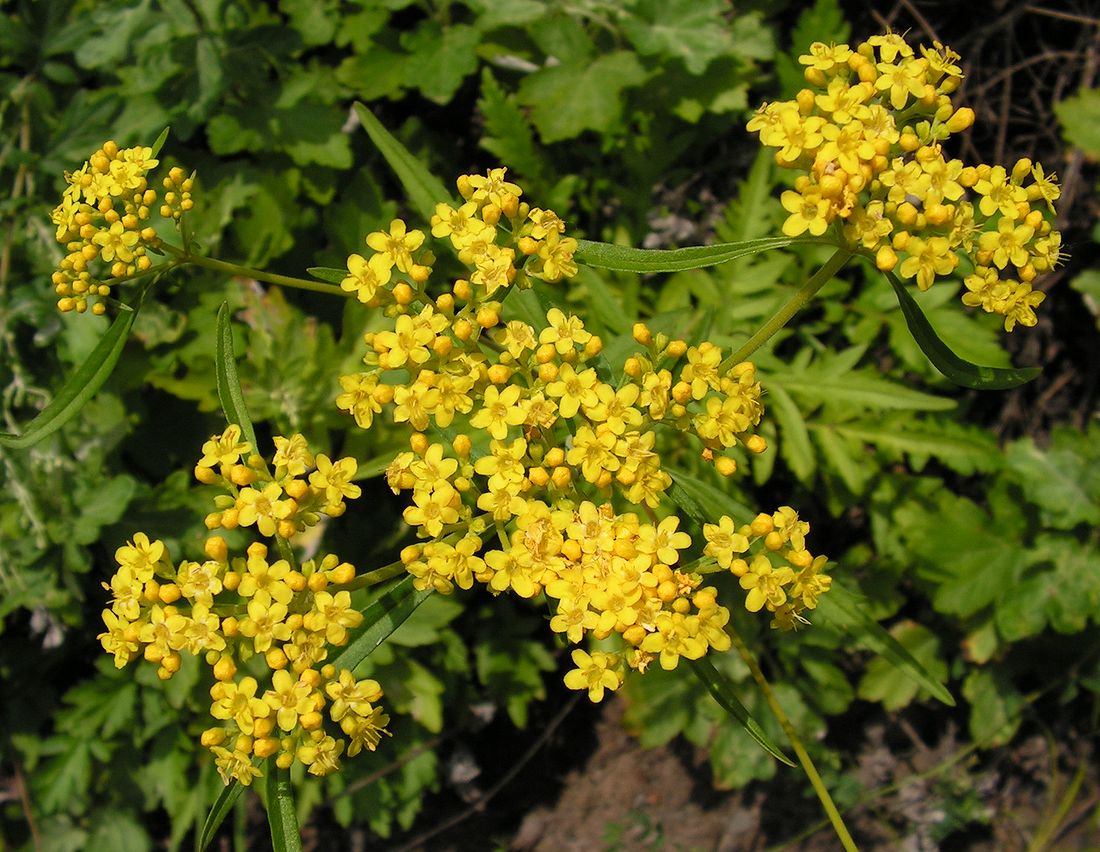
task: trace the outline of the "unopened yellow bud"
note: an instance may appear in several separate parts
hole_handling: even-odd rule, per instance
[[[265,654],[265,661],[270,669],[275,670],[283,669],[287,666],[289,661],[284,651],[280,648],[271,648]]]
[[[431,442],[424,433],[418,432],[413,432],[410,437],[410,446],[414,453],[420,456],[425,454]]]
[[[641,345],[648,346],[652,341],[652,334],[647,325],[641,322],[636,322],[632,328],[632,335],[635,341]]]
[[[356,574],[355,566],[348,562],[342,562],[333,569],[330,573],[330,578],[333,583],[339,585],[345,585],[352,582],[355,578]]]
[[[487,374],[489,381],[495,385],[502,385],[506,384],[513,374],[513,370],[507,366],[500,364],[495,364],[488,369]]]
[[[539,248],[539,242],[531,237],[529,236],[523,236],[518,243],[518,247],[521,253],[527,256],[533,255],[537,253]]]
[[[221,627],[223,635],[227,638],[231,638],[237,636],[239,632],[239,622],[235,616],[228,616],[222,620]]]
[[[211,728],[203,731],[200,737],[200,741],[201,745],[207,748],[211,748],[222,745],[225,741],[227,737],[226,731],[222,728]]]
[[[572,479],[572,474],[570,468],[563,466],[555,467],[551,475],[551,481],[558,489],[563,489],[568,486]]]
[[[632,378],[638,378],[641,374],[642,367],[641,362],[637,357],[631,356],[624,363],[623,372]]]
[[[323,718],[321,714],[315,711],[311,711],[300,716],[298,721],[300,725],[304,730],[311,731],[319,729],[323,722]]]
[[[416,297],[416,291],[406,282],[398,282],[392,289],[393,296],[398,305],[406,306],[412,303]]]
[[[535,352],[535,356],[537,363],[542,364],[548,363],[556,359],[557,355],[557,351],[553,343],[544,343],[539,346]]]
[[[569,560],[573,562],[580,561],[582,554],[580,543],[572,539],[567,539],[562,546],[562,554]]]
[[[669,358],[681,358],[687,351],[687,343],[683,340],[675,339],[670,341],[665,348],[664,352]]]
[[[597,335],[592,335],[586,343],[584,347],[584,355],[588,358],[592,358],[600,354],[603,348],[603,343],[601,338]]]
[[[720,475],[728,477],[733,475],[737,469],[737,464],[735,460],[727,456],[720,456],[715,461],[715,467]]]
[[[200,466],[196,466],[194,470],[195,479],[201,483],[208,485],[216,483],[218,479],[217,473],[211,468]]]
[[[671,390],[672,398],[678,403],[685,404],[692,399],[692,392],[691,385],[683,381],[675,383]]]
[[[774,530],[774,521],[771,514],[759,513],[750,524],[750,528],[753,535],[759,537],[765,536]]]
[[[279,740],[269,737],[264,737],[254,741],[252,753],[256,756],[262,759],[269,757],[277,752],[279,748]]]
[[[542,382],[549,383],[557,379],[559,372],[558,366],[552,362],[539,364],[538,371],[538,377]]]
[[[469,436],[465,434],[459,434],[452,440],[452,448],[457,455],[461,458],[467,458],[471,452],[472,446],[472,442]]]
[[[810,115],[813,111],[815,103],[815,93],[809,89],[803,88],[797,94],[795,98],[797,104],[801,115],[806,116]]]
[[[213,675],[217,681],[226,682],[231,681],[237,672],[237,667],[233,660],[230,656],[222,656],[213,667]]]
[[[880,247],[876,254],[875,259],[876,267],[880,270],[886,272],[892,271],[896,266],[899,260],[897,253],[889,246],[885,245]]]
[[[472,295],[472,289],[468,280],[462,279],[457,279],[452,287],[454,298],[461,301],[468,301]]]
[[[636,624],[631,626],[621,634],[623,638],[629,645],[639,646],[648,634],[644,627]]]
[[[767,450],[767,441],[763,436],[756,434],[751,436],[745,441],[745,445],[748,450],[755,454],[760,454]]]
[[[733,575],[737,577],[741,577],[748,573],[749,567],[747,562],[743,559],[738,558],[731,561],[730,570]]]
[[[550,480],[550,473],[543,467],[533,467],[528,470],[527,475],[528,480],[536,487],[545,487]]]
[[[565,451],[560,447],[553,447],[545,452],[543,459],[544,464],[554,467],[564,464],[565,458]]]
[[[920,145],[920,140],[911,130],[907,129],[901,133],[899,140],[899,146],[903,151],[910,153],[916,150]]]
[[[779,551],[786,543],[782,535],[778,532],[774,530],[766,534],[764,542],[765,548],[770,551]]]
[[[449,314],[453,313],[455,305],[454,296],[450,293],[444,293],[436,298],[436,306],[440,312]]]
[[[179,600],[181,596],[181,592],[178,586],[174,583],[166,583],[160,587],[159,594],[160,601],[166,604],[170,604]]]

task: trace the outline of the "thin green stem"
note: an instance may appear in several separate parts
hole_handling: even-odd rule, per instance
[[[311,280],[292,277],[250,268],[197,254],[193,254],[167,243],[161,243],[160,248],[179,259],[182,264],[189,263],[229,275],[247,277],[281,286],[334,295],[346,298],[352,295],[336,285]]]
[[[796,731],[780,705],[775,694],[752,653],[736,633],[731,630],[731,639],[741,657],[748,667],[754,679],[764,695],[769,707],[786,734],[812,786],[820,801],[833,828],[845,850],[857,852],[857,848],[837,808]]]
[[[342,589],[353,590],[376,585],[403,574],[406,570],[404,564],[399,560],[379,568],[365,573],[355,578],[352,582],[338,587]]]
[[[812,299],[816,294],[853,255],[853,251],[839,246],[836,251],[816,273],[744,344],[735,352],[722,362],[719,371],[723,372],[746,359],[786,325],[794,315]]]

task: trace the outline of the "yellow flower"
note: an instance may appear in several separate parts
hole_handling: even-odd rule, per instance
[[[576,668],[567,672],[564,678],[565,685],[570,689],[587,691],[591,701],[595,703],[602,701],[606,690],[616,691],[622,684],[622,676],[617,656],[596,650],[590,654],[580,649],[574,649],[570,655]]]
[[[574,349],[575,345],[584,346],[591,338],[591,334],[585,330],[582,321],[574,315],[566,316],[559,308],[551,308],[547,314],[548,327],[541,331],[539,337],[539,344],[552,343],[559,354],[564,354]]]
[[[830,204],[821,194],[819,189],[810,187],[803,193],[787,190],[781,194],[781,205],[791,214],[785,221],[782,228],[784,234],[791,237],[799,236],[807,231],[814,236],[822,236],[828,228]]]
[[[375,296],[378,290],[391,281],[393,263],[389,261],[391,256],[384,254],[375,254],[368,260],[356,253],[348,257],[347,266],[349,275],[341,281],[341,288],[348,292],[355,292],[358,300],[363,303],[369,303]]]
[[[399,271],[408,273],[413,265],[412,252],[419,248],[424,240],[424,233],[418,230],[408,231],[405,222],[399,219],[393,219],[390,224],[389,233],[381,231],[370,233],[366,239],[366,244],[378,253],[370,260],[380,268],[384,267],[388,271],[396,266]]]

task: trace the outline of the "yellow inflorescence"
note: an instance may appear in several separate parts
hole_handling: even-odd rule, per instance
[[[191,193],[193,180],[178,168],[173,168],[162,182],[166,191],[161,204],[155,189],[151,189],[146,175],[159,164],[149,147],[120,148],[109,140],[77,172],[65,174],[67,185],[61,202],[52,213],[57,239],[67,250],[52,277],[60,311],[85,312],[91,304],[92,313],[102,314],[113,284],[145,272],[153,265],[147,252],[158,245],[157,233],[149,223],[155,215],[176,220],[192,207]]]
[[[829,586],[822,558],[805,550],[806,524],[788,507],[739,527],[727,516],[707,528],[705,556],[687,565],[681,555],[693,544],[675,516],[660,517],[672,479],[663,468],[657,446],[657,426],[693,435],[722,475],[732,475],[737,465],[727,451],[738,445],[759,453],[767,445],[755,431],[762,415],[761,391],[752,363],[726,363],[718,346],[666,338],[639,323],[633,331],[640,350],[626,360],[621,379],[612,381],[599,338],[586,330],[581,319],[555,306],[546,310],[544,328],[501,316],[507,289],[536,276],[550,281],[575,274],[574,246],[557,215],[520,202],[521,190],[499,169],[458,179],[463,206],[438,205],[431,234],[447,239],[470,272],[433,297],[426,289],[433,257],[423,247],[425,236],[399,220],[366,239],[374,254],[350,257],[344,287],[368,304],[388,306],[392,327],[367,335],[366,371],[342,377],[337,405],[368,429],[383,410],[412,430],[411,450],[398,455],[385,473],[392,490],[412,493],[403,517],[424,541],[406,548],[400,556],[419,587],[445,593],[481,582],[495,593],[511,591],[526,599],[544,593],[556,609],[550,627],[573,643],[617,636],[622,653],[575,651],[568,686],[587,690],[594,701],[619,685],[627,667],[642,671],[655,659],[665,669],[731,645],[724,627],[730,615],[703,580],[707,571],[728,570],[740,578],[748,609],[773,612],[775,626],[790,628]]]
[[[159,677],[167,679],[180,669],[182,652],[203,657],[214,673],[210,713],[220,723],[204,731],[200,742],[214,753],[216,765],[226,783],[234,778],[247,785],[261,773],[255,762],[273,756],[283,769],[298,760],[315,776],[338,770],[340,756],[375,749],[389,719],[377,704],[383,693],[378,683],[325,663],[330,648],[347,644],[350,631],[362,624],[362,615],[352,605],[349,587],[356,575],[354,567],[333,555],[307,561],[297,570],[285,559],[272,559],[265,544],[254,541],[243,556],[231,556],[224,538],[214,535],[205,542],[205,562],[172,561],[163,542],[139,533],[115,553],[119,567],[108,586],[114,598],[102,615],[107,629],[98,638],[120,668],[139,656],[156,665]],[[319,514],[340,514],[345,498],[357,496],[359,488],[349,483],[356,464],[347,458],[334,463],[310,452],[301,435],[275,439],[274,471],[242,441],[239,427],[231,426],[205,444],[196,474],[201,483],[221,485],[232,492],[227,505],[206,520],[209,528],[255,525],[263,535],[286,538],[319,520]]]
[[[856,46],[815,44],[800,59],[808,85],[794,100],[764,104],[747,125],[765,145],[776,149],[777,164],[802,172],[780,201],[789,215],[782,229],[788,236],[822,235],[837,222],[848,245],[874,257],[878,267],[914,281],[926,291],[936,278],[955,274],[963,255],[974,268],[964,278],[963,303],[1003,316],[1005,329],[1036,324],[1034,309],[1045,297],[1031,286],[1035,278],[1061,262],[1061,237],[1049,221],[1060,192],[1055,176],[1028,159],[1019,159],[1011,169],[998,165],[965,166],[961,160],[944,158],[942,142],[974,123],[973,110],[953,105],[951,97],[963,79],[956,52],[938,43],[920,49],[920,57],[898,34],[886,33]]]

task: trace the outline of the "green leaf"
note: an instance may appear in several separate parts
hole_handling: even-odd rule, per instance
[[[943,684],[935,677],[893,636],[867,614],[865,605],[855,594],[834,578],[830,591],[821,597],[816,613],[822,624],[853,637],[860,645],[884,657],[896,668],[900,669],[939,701],[949,706],[955,706],[955,700]]]
[[[354,108],[365,130],[400,181],[413,208],[427,221],[434,214],[437,203],[445,202],[453,198],[453,194],[433,175],[390,133],[364,104],[357,102]]]
[[[59,429],[72,419],[95,394],[110,375],[121,355],[131,328],[137,315],[138,307],[123,306],[120,313],[81,366],[67,379],[50,404],[31,421],[20,435],[9,433],[0,433],[0,446],[22,448],[34,445]]]
[[[517,95],[519,101],[531,108],[531,118],[546,144],[574,138],[589,130],[605,135],[611,133],[619,123],[623,109],[623,90],[641,85],[649,76],[633,52],[615,51],[601,56],[593,61],[581,61],[545,67],[527,76],[520,85]]]
[[[881,702],[884,708],[891,712],[899,710],[912,702],[921,691],[920,686],[901,669],[896,668],[886,657],[876,657],[868,665],[858,687],[858,696],[864,700]],[[946,663],[940,657],[939,641],[936,635],[922,626],[912,621],[903,621],[893,627],[889,633],[938,680],[946,679],[948,672]]]
[[[1006,452],[1008,464],[1028,501],[1038,506],[1044,525],[1069,530],[1079,524],[1095,526],[1100,523],[1100,449],[1088,453],[1089,439],[1077,434],[1078,442],[1072,441],[1069,429],[1056,433],[1054,446],[1045,451],[1036,446],[1030,438],[1017,441],[1010,445]],[[1095,442],[1100,436],[1100,430],[1093,428],[1090,439]]]
[[[674,502],[699,523],[713,523],[723,515],[739,518],[744,522],[750,521],[756,513],[717,487],[666,464],[663,469],[674,479],[669,493]]]
[[[481,39],[481,34],[477,28],[462,24],[441,28],[433,22],[425,21],[416,29],[402,38],[402,46],[416,59],[407,65],[406,87],[419,89],[428,99],[440,104],[446,104],[451,100],[465,77],[476,72],[478,65],[476,49]]]
[[[762,748],[776,759],[789,766],[796,766],[767,736],[759,724],[749,714],[747,710],[736,696],[734,684],[722,673],[717,670],[711,662],[704,657],[698,660],[690,661],[691,670],[707,688],[718,703],[726,712],[742,725],[745,730]]]
[[[1070,144],[1095,158],[1100,158],[1100,88],[1081,89],[1074,95],[1054,105],[1055,112],[1062,126],[1065,138]]]
[[[641,55],[679,58],[692,75],[701,75],[711,61],[730,52],[732,45],[730,29],[724,17],[729,11],[727,0],[641,0],[632,6],[630,13],[622,22],[622,29]]]
[[[811,482],[816,469],[817,456],[810,442],[807,426],[802,412],[789,395],[781,382],[768,383],[771,410],[775,417],[779,430],[780,438],[779,451],[791,470],[801,482]]]
[[[619,271],[638,272],[672,272],[713,266],[748,255],[796,244],[833,244],[826,241],[812,238],[772,237],[766,238],[676,249],[641,249],[579,239],[574,257],[577,262],[589,266]]]
[[[418,591],[413,587],[413,576],[406,576],[362,611],[364,616],[359,635],[352,641],[331,661],[337,670],[345,669],[353,670],[384,641],[432,594],[432,590]]]
[[[1071,288],[1081,293],[1085,306],[1097,318],[1097,324],[1100,328],[1100,270],[1094,269],[1089,269],[1074,277],[1070,284]]]
[[[165,127],[151,146],[151,157],[156,158],[168,138],[170,127]]]
[[[322,281],[339,285],[349,274],[346,269],[342,269],[326,267],[308,267],[307,272],[315,278]]]
[[[222,823],[246,788],[238,780],[234,779],[222,789],[212,808],[208,814],[196,841],[197,852],[204,852]]]
[[[267,782],[266,789],[266,803],[268,820],[274,852],[301,852],[302,848],[289,770],[276,767],[274,758],[269,758],[266,767]]]
[[[985,747],[1003,745],[1011,740],[1020,724],[1022,711],[1027,702],[1010,680],[1004,668],[973,668],[963,683],[962,691],[970,706],[970,716],[969,725],[971,737],[978,746]]]
[[[845,403],[878,410],[917,410],[936,411],[953,409],[957,406],[953,400],[915,390],[871,372],[844,372],[834,375],[830,373],[827,366],[820,369],[815,366],[796,372],[768,372],[765,383],[770,392],[780,387],[805,402],[813,402],[818,404]]]
[[[229,424],[240,426],[243,436],[250,444],[253,452],[259,452],[255,432],[249,416],[237,374],[236,361],[233,348],[229,303],[225,301],[219,308],[216,325],[217,330],[215,363],[218,394],[223,411]]]
[[[983,390],[993,390],[1013,388],[1032,380],[1040,374],[1041,369],[1037,367],[1008,369],[977,365],[960,358],[941,340],[901,281],[892,273],[888,273],[888,277],[897,297],[908,327],[914,339],[932,364],[948,379],[958,385],[969,388]]]

